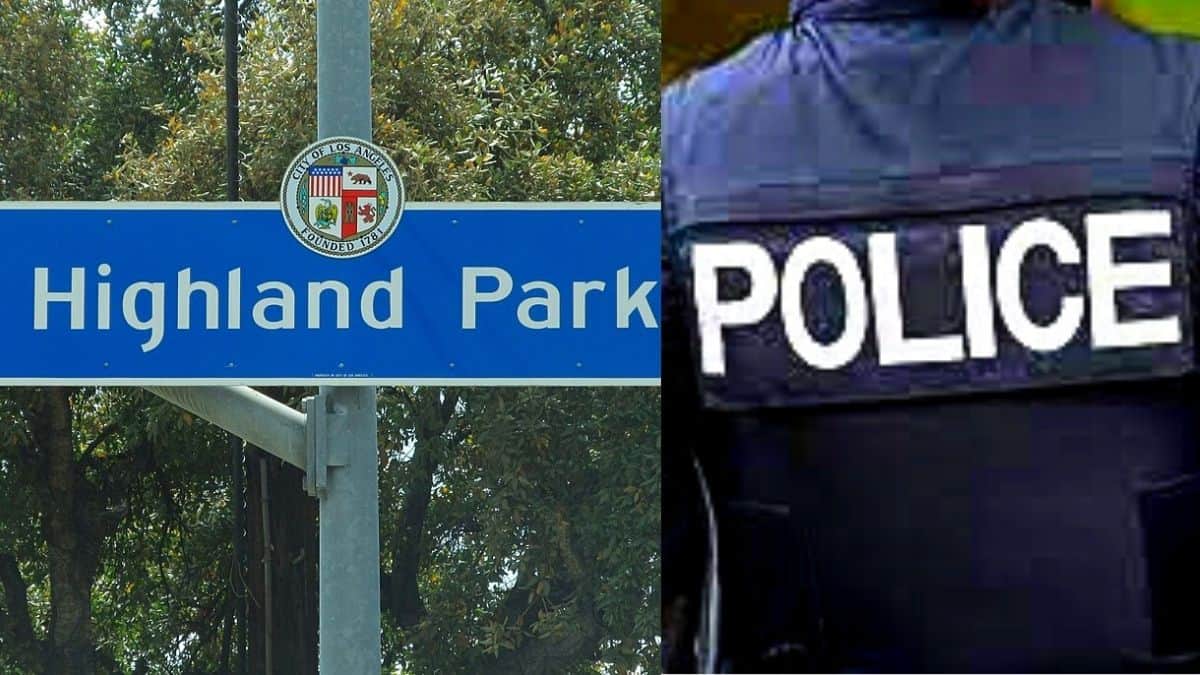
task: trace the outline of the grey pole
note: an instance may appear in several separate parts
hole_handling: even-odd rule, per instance
[[[329,410],[327,439],[344,447],[329,450],[344,457],[345,464],[328,468],[327,487],[319,497],[319,670],[322,675],[377,675],[381,669],[379,543],[376,392],[373,387],[320,387]],[[369,0],[317,0],[317,121],[319,138],[344,135],[370,140],[372,129],[370,77],[370,35]]]
[[[192,387],[148,386],[146,390],[211,422],[303,470],[307,470],[306,420],[303,414],[249,387],[240,386],[218,387]]]

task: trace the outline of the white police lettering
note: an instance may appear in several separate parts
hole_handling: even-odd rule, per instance
[[[868,315],[865,285],[852,251],[842,243],[827,237],[815,237],[798,244],[785,265],[782,277],[780,299],[784,326],[791,344],[799,355],[816,368],[830,370],[843,366],[853,360],[860,350],[867,329]],[[817,263],[829,264],[840,278],[845,298],[845,318],[842,333],[837,339],[827,344],[823,344],[814,339],[809,332],[803,315],[801,299],[801,287],[808,270]]]
[[[723,327],[755,324],[765,318],[775,302],[777,295],[777,286],[774,266],[767,249],[752,243],[734,242],[726,244],[697,244],[692,248],[691,262],[694,273],[694,294],[701,345],[702,368],[704,373],[720,375],[725,373],[725,365],[722,332]],[[722,268],[743,270],[749,277],[749,293],[743,298],[723,302],[719,300],[717,272]]]
[[[964,225],[958,229],[964,313],[962,333],[913,338],[905,335],[896,234],[880,231],[867,236],[867,258],[871,291],[869,304],[862,271],[848,245],[824,235],[801,241],[790,251],[779,272],[766,247],[751,242],[697,243],[690,250],[702,372],[710,377],[726,375],[725,329],[762,323],[779,301],[781,321],[791,350],[807,365],[824,371],[843,367],[861,354],[870,313],[874,313],[876,345],[880,366],[954,362],[997,357],[996,312],[1011,338],[1030,351],[1049,352],[1061,349],[1078,335],[1089,307],[1091,344],[1094,349],[1126,348],[1179,343],[1182,335],[1179,316],[1119,320],[1116,305],[1117,290],[1171,287],[1171,262],[1165,259],[1146,262],[1115,262],[1113,240],[1171,236],[1171,214],[1166,211],[1128,211],[1085,216],[1083,248],[1064,225],[1042,217],[1020,223],[1006,236],[996,256],[994,294],[992,287],[992,263],[986,225]],[[1078,266],[1086,249],[1087,295],[1064,294],[1052,320],[1041,324],[1030,317],[1022,295],[1023,266],[1029,253],[1039,247],[1049,248],[1059,266]],[[840,281],[846,313],[841,334],[827,344],[816,341],[807,329],[800,289],[810,268],[819,263],[832,267]],[[721,270],[741,271],[748,279],[748,292],[742,297],[720,299],[717,278]]]
[[[1060,264],[1079,264],[1080,251],[1068,230],[1058,223],[1045,219],[1035,219],[1020,225],[1008,236],[997,259],[997,298],[1001,315],[1009,331],[1018,341],[1034,351],[1049,352],[1062,348],[1072,339],[1081,323],[1084,311],[1084,299],[1077,296],[1064,296],[1057,318],[1045,325],[1036,324],[1027,316],[1021,293],[1021,267],[1029,252],[1039,246],[1050,247]]]
[[[1128,288],[1169,286],[1171,282],[1170,262],[1163,261],[1115,264],[1112,252],[1112,240],[1119,238],[1158,237],[1169,236],[1171,229],[1170,213],[1160,211],[1137,211],[1120,214],[1090,214],[1085,219],[1088,241],[1088,264],[1093,303],[1091,330],[1095,347],[1114,348],[1156,344],[1170,344],[1180,342],[1180,324],[1177,317],[1169,317],[1118,322],[1115,310],[1115,291]]]
[[[895,233],[879,233],[868,236],[868,245],[873,295],[876,311],[875,324],[881,365],[894,365],[914,363],[963,361],[963,340],[961,336],[953,335],[919,338],[906,338],[903,333],[903,321]]]

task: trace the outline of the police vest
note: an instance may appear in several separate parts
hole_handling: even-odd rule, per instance
[[[1182,39],[1146,36],[1097,14],[1053,2],[1017,1],[986,17],[951,17],[931,11],[894,12],[897,3],[857,1],[800,16],[792,27],[759,39],[734,57],[675,85],[664,94],[665,394],[691,403],[664,416],[667,448],[692,447],[711,481],[721,536],[722,658],[730,667],[762,665],[782,651],[803,650],[825,669],[1119,669],[1200,652],[1200,394],[1194,383],[1197,143],[1200,132],[1200,46]]]

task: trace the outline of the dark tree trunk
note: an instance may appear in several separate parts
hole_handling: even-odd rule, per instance
[[[384,599],[384,604],[393,615],[398,625],[405,628],[416,626],[425,615],[425,610],[417,584],[425,523],[425,519],[431,497],[433,476],[436,464],[425,439],[420,439],[414,448],[410,481],[406,491],[403,506],[402,522],[393,551],[392,573],[387,577],[388,597]]]
[[[2,642],[13,661],[21,668],[29,672],[39,672],[44,665],[43,646],[35,634],[31,617],[29,611],[27,586],[20,570],[18,560],[10,553],[0,553],[0,584],[3,588],[6,612],[2,615]]]
[[[42,528],[47,546],[51,603],[47,651],[47,673],[89,674],[95,671],[95,650],[91,628],[91,593],[98,565],[98,547],[96,524],[99,514],[88,512],[93,506],[87,498],[87,487],[75,463],[70,389],[45,389],[39,396],[33,412],[32,428],[44,467],[46,480],[42,494]]]
[[[248,547],[247,578],[250,600],[248,604],[249,673],[266,673],[268,614],[270,618],[271,673],[305,675],[317,672],[317,555],[317,502],[303,491],[303,473],[256,448],[247,447],[246,464],[246,520]],[[264,555],[268,556],[270,577],[270,613],[264,605],[267,586],[262,563]],[[263,530],[264,506],[266,510],[268,531]],[[265,541],[270,541],[270,551],[264,551]],[[265,477],[266,500],[262,492]]]
[[[248,636],[247,631],[248,594],[246,589],[247,569],[246,501],[245,480],[245,442],[233,434],[228,434],[230,453],[231,503],[233,568],[236,572],[231,581],[231,594],[226,631],[223,641],[221,662],[224,675],[247,675]],[[236,652],[236,664],[232,661]]]
[[[409,411],[416,421],[416,442],[414,446],[409,479],[405,492],[400,528],[396,536],[391,553],[392,570],[381,574],[382,609],[391,615],[399,627],[408,628],[417,625],[425,615],[426,611],[417,584],[419,574],[426,515],[430,503],[434,474],[438,467],[435,445],[448,428],[459,401],[459,394],[453,390],[432,391],[415,397],[400,389]]]

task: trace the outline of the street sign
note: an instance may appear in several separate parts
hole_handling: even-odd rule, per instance
[[[10,357],[0,364],[0,385],[94,384],[355,384],[429,383],[482,384],[656,384],[659,371],[659,213],[657,204],[408,204],[391,237],[368,254],[351,259],[332,258],[301,246],[285,223],[277,203],[0,203],[0,222],[10,234],[0,254],[0,283],[5,288],[2,327]]]

